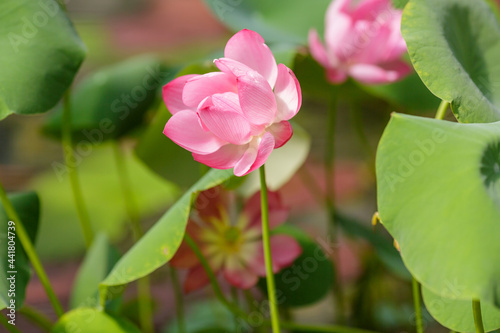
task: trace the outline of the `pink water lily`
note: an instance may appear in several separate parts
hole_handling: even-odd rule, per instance
[[[262,243],[261,215],[260,206],[260,191],[248,200],[243,210],[235,220],[230,219],[223,193],[220,188],[206,192],[202,192],[197,200],[197,214],[188,222],[187,231],[201,249],[205,257],[216,274],[221,273],[230,284],[238,288],[247,289],[255,285],[260,277],[265,277],[266,273]],[[173,267],[189,269],[184,285],[185,293],[201,288],[209,283],[208,277],[197,258],[186,243],[182,243],[180,248],[170,262]],[[273,272],[275,273],[288,266],[303,252],[296,239],[282,234],[271,235],[271,249],[273,260]],[[289,211],[282,203],[278,193],[268,191],[270,226],[271,230],[285,222]]]
[[[353,0],[335,0],[330,5],[326,14],[325,41],[326,47],[322,43],[316,30],[312,29],[309,34],[309,45],[311,54],[322,66],[326,68],[328,80],[333,83],[343,83],[349,76],[363,83],[370,84],[387,83],[397,81],[413,71],[408,64],[400,59],[407,49],[400,30],[402,11],[393,8],[390,0],[361,0],[355,5]]]
[[[288,120],[297,113],[301,105],[301,93],[300,86],[293,72],[283,64],[277,65],[274,56],[260,35],[250,30],[242,30],[234,35],[225,46],[224,57],[214,61],[220,72],[213,72],[202,75],[186,75],[173,80],[163,88],[163,95],[166,106],[173,115],[164,128],[164,134],[177,144],[191,152],[195,160],[214,168],[221,169],[234,168],[234,174],[242,177],[263,165],[273,150],[284,145],[292,135],[292,128]]]

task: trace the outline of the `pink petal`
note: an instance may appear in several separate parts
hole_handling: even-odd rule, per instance
[[[227,196],[227,192],[223,190],[221,186],[217,186],[204,191],[203,191],[198,195],[194,205],[197,213],[202,219],[206,221],[212,217],[221,218],[220,207],[226,207]],[[198,235],[201,235],[202,231],[201,232],[202,227],[198,227],[195,223],[188,223],[188,230],[190,229],[190,225],[196,225],[197,227],[196,231],[199,232]],[[232,145],[227,145],[220,148],[223,149],[223,148]],[[211,154],[206,155],[198,155],[201,156],[210,156]],[[192,234],[190,230],[190,235]]]
[[[380,22],[381,18],[376,21],[370,23],[365,29],[365,31],[360,32],[360,36],[365,36],[365,42],[358,44],[358,52],[352,57],[351,61],[359,63],[377,64],[392,61],[399,58],[406,50],[406,45],[400,31],[400,25],[401,13],[394,10],[385,12],[389,15],[383,23]]]
[[[384,60],[387,61],[392,61],[397,59],[407,52],[407,46],[405,41],[402,36],[401,31],[401,25],[402,11],[392,11],[396,13],[392,20],[388,24],[390,31],[391,29],[391,34],[388,39],[387,42],[388,47],[387,56]]]
[[[390,0],[363,0],[359,4],[352,14],[352,16],[356,18],[356,20],[361,20],[374,21],[378,18],[382,17],[383,18],[390,15],[389,12],[394,10]]]
[[[239,267],[235,269],[230,269],[226,268],[223,272],[225,279],[232,285],[238,288],[243,289],[248,289],[256,285],[258,278],[257,274],[250,269],[246,269],[243,267]]]
[[[221,72],[212,72],[206,74],[197,76],[186,82],[182,96],[183,102],[193,108],[197,108],[200,102],[207,97],[217,93],[233,92],[237,92],[236,80],[232,75]]]
[[[299,243],[291,236],[279,234],[280,235],[273,235],[270,240],[271,245],[272,265],[273,273],[276,273],[292,264],[296,258],[300,256],[302,252],[302,249]],[[267,276],[265,266],[265,260],[262,246],[260,246],[259,250],[254,259],[250,264],[251,267],[256,274],[263,277]]]
[[[245,65],[236,61],[226,58],[222,58],[214,61],[218,68],[225,72],[230,72],[236,76],[238,91],[239,101],[242,111],[250,122],[257,125],[268,124],[272,122],[276,115],[277,107],[275,97],[271,87],[262,75],[251,69]]]
[[[252,147],[248,147],[244,153],[239,161],[235,164],[234,169],[233,171],[235,175],[239,177],[248,174],[251,167],[255,161],[258,153],[257,149],[256,149]]]
[[[277,106],[277,113],[275,121],[276,122],[283,120],[288,120],[297,114],[300,108],[302,100],[300,84],[294,74],[289,68],[282,64],[278,64],[278,76],[274,90]]]
[[[275,140],[275,145],[274,149],[279,148],[285,144],[291,137],[293,133],[293,129],[291,125],[287,120],[276,123],[272,125],[267,128],[267,131],[273,135]]]
[[[248,173],[249,173],[261,167],[267,160],[267,159],[272,152],[275,146],[275,140],[272,134],[267,132],[263,136],[259,145],[257,156],[254,163],[253,164],[247,172]]]
[[[327,69],[326,76],[329,82],[336,84],[339,84],[344,82],[347,78],[347,73],[346,71],[342,69],[338,69],[330,68],[331,69]]]
[[[302,249],[300,245],[293,237],[286,235],[280,234],[271,236],[270,240],[271,246],[271,251],[273,258],[273,266],[277,266],[277,269],[280,270],[292,264],[294,260],[302,254]]]
[[[187,81],[200,75],[185,75],[175,79],[171,81],[163,87],[163,98],[168,110],[173,114],[177,113],[177,112],[190,109],[194,111],[194,109],[188,106],[183,102],[182,98],[183,90]]]
[[[204,287],[208,285],[210,281],[204,269],[201,265],[199,265],[189,270],[185,280],[183,288],[185,293],[188,293],[193,291]]]
[[[186,110],[177,112],[170,118],[165,127],[163,133],[178,145],[194,153],[203,154],[208,154],[216,151],[226,143],[211,133],[204,130],[201,126],[197,114],[194,112]]]
[[[324,67],[329,67],[330,65],[326,51],[323,44],[322,43],[316,30],[312,28],[309,32],[308,39],[309,43],[309,47],[312,57],[320,64]]]
[[[273,135],[267,132],[261,137],[258,148],[253,147],[251,143],[250,145],[240,160],[235,166],[233,171],[236,176],[243,176],[253,171],[263,165],[271,153],[274,148],[275,142]]]
[[[389,64],[380,65],[360,64],[352,65],[349,69],[349,74],[355,79],[363,83],[368,84],[375,84],[390,83],[398,80],[411,73],[412,69],[408,64],[402,61],[396,61]]]
[[[346,41],[352,40],[352,32],[353,20],[347,11],[351,1],[349,0],[335,0],[330,5],[326,14],[325,40],[330,63],[334,66],[337,66],[339,62],[346,59],[346,54],[350,52],[346,48]]]
[[[272,88],[276,82],[277,72],[276,62],[274,56],[262,37],[257,32],[245,29],[237,33],[227,42],[224,53],[224,57],[233,59],[246,65],[261,74],[268,82]]]
[[[240,160],[247,149],[248,145],[237,145],[229,144],[221,147],[220,149],[213,153],[204,155],[198,154],[193,153],[193,158],[197,161],[206,165],[213,168],[220,169],[229,169],[234,167],[236,163]]]
[[[238,102],[238,96],[234,93],[227,93],[223,94],[217,94],[212,97],[207,98],[199,107],[199,116],[206,128],[221,139],[230,143],[238,145],[248,143],[251,137],[251,126],[245,116],[243,115]]]

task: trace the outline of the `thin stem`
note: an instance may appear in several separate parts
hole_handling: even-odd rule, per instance
[[[250,323],[251,321],[246,313],[236,305],[229,302],[222,292],[218,282],[214,273],[198,246],[186,232],[184,239],[188,245],[195,254],[203,267],[208,276],[211,285],[218,300],[230,311],[237,316]],[[286,322],[281,322],[283,328],[292,329],[298,331],[322,332],[345,333],[379,333],[377,332],[341,326],[312,326]],[[254,311],[259,311],[259,309],[253,305],[253,296],[248,292],[244,292],[250,307]],[[272,322],[266,320],[261,324],[264,326],[271,326]]]
[[[439,106],[435,116],[435,119],[443,120],[446,114],[446,112],[450,103],[443,100],[442,100]]]
[[[413,277],[412,280],[412,287],[414,306],[415,311],[416,329],[417,333],[423,333],[423,326],[422,313],[420,295],[420,285],[418,281]]]
[[[143,235],[143,231],[140,222],[140,214],[133,193],[129,175],[127,168],[127,163],[121,150],[117,142],[113,143],[113,151],[115,159],[118,175],[123,196],[125,203],[125,208],[130,221],[131,228],[134,235],[134,238],[137,242]]]
[[[87,209],[84,201],[80,183],[77,172],[77,166],[74,157],[74,152],[72,143],[71,114],[71,102],[70,91],[69,88],[64,97],[64,104],[62,122],[62,142],[66,165],[76,208],[87,249],[89,248],[93,240],[93,233]]]
[[[200,262],[206,273],[209,279],[211,285],[214,291],[216,298],[230,310],[234,313],[239,313],[239,316],[246,317],[245,313],[242,310],[236,309],[234,304],[230,303],[224,295],[221,289],[214,272],[205,258],[197,244],[194,241],[186,231],[184,239],[188,245],[195,254]]]
[[[371,164],[372,164],[375,159],[375,153],[372,147],[364,129],[362,118],[359,108],[354,100],[351,100],[350,103],[351,119],[353,127],[357,135],[359,140],[369,159]]]
[[[169,268],[171,280],[173,287],[176,307],[177,323],[179,333],[185,333],[186,331],[185,321],[184,306],[184,300],[176,269],[171,266]]]
[[[153,323],[153,319],[151,299],[150,280],[149,276],[144,276],[137,281],[138,304],[139,320],[142,331],[146,333],[150,333],[154,332]]]
[[[53,290],[50,282],[32,243],[23,224],[11,202],[8,198],[2,183],[0,181],[0,199],[7,215],[11,220],[15,222],[16,234],[25,252],[46,292],[55,312],[58,317],[62,316],[64,312],[62,307]]]
[[[20,313],[33,323],[35,324],[44,331],[47,332],[51,332],[51,331],[53,324],[49,318],[48,318],[43,314],[39,312],[35,309],[24,305],[19,311]]]
[[[327,209],[329,221],[328,228],[328,235],[334,243],[337,243],[338,237],[337,223],[335,219],[335,194],[334,190],[335,174],[335,132],[338,104],[338,91],[332,91],[330,103],[327,114],[327,138],[325,154],[325,161],[324,165],[325,169],[325,181],[326,185],[325,202]],[[337,323],[343,323],[345,310],[342,290],[339,279],[334,279],[333,284],[333,289],[336,308],[338,312],[337,315]],[[337,267],[340,266],[340,257],[336,256],[335,260]]]
[[[481,309],[481,305],[479,300],[473,300],[472,303],[473,314],[475,327],[476,329],[476,333],[485,333],[482,317]]]
[[[120,183],[125,204],[125,208],[129,219],[134,238],[136,242],[143,236],[143,232],[140,221],[140,213],[133,194],[132,187],[127,169],[127,163],[121,150],[117,142],[113,143],[113,150]],[[151,292],[149,275],[137,280],[138,304],[139,320],[143,332],[149,333],[154,331],[152,319],[153,317],[153,312],[151,304]]]
[[[8,321],[6,317],[2,314],[0,314],[0,323],[11,333],[22,333],[13,325],[8,323]]]
[[[272,333],[280,333],[279,313],[278,311],[274,276],[272,267],[272,258],[270,242],[270,233],[269,220],[268,201],[267,188],[265,170],[265,165],[262,165],[259,170],[260,174],[261,192],[261,201],[262,231],[264,255],[266,270],[266,278],[269,301],[272,329]]]

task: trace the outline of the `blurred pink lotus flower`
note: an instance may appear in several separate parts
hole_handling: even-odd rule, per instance
[[[262,243],[261,215],[260,204],[260,192],[258,192],[248,200],[242,212],[234,222],[230,218],[225,204],[224,193],[217,187],[201,193],[196,202],[198,216],[193,216],[188,223],[187,231],[200,248],[211,267],[216,274],[221,273],[230,284],[238,288],[247,289],[255,285],[260,277],[265,277],[266,273]],[[184,285],[184,291],[189,292],[203,287],[209,283],[209,279],[197,257],[184,241],[170,263],[173,267],[189,269]],[[271,235],[271,249],[273,261],[273,272],[275,273],[288,266],[303,252],[296,239],[282,234]],[[282,203],[278,193],[268,191],[270,227],[272,230],[286,221],[289,211]]]
[[[213,72],[202,75],[184,75],[170,82],[163,89],[163,95],[166,106],[173,115],[164,128],[164,134],[180,146],[192,152],[194,159],[213,168],[222,169],[234,168],[234,175],[243,176],[262,166],[273,150],[285,144],[292,135],[292,128],[288,120],[297,113],[301,105],[301,93],[300,86],[293,72],[283,64],[277,65],[274,56],[260,35],[250,30],[242,30],[234,35],[226,45],[223,57],[214,61],[221,72]]]
[[[326,69],[328,80],[333,83],[343,83],[349,76],[365,84],[376,84],[394,82],[404,77],[412,71],[411,67],[399,58],[408,50],[400,31],[402,11],[393,8],[390,0],[362,0],[358,2],[351,0],[335,0],[330,5],[326,14],[325,41],[326,47],[320,41],[317,31],[312,29],[309,34],[309,45],[312,56]]]

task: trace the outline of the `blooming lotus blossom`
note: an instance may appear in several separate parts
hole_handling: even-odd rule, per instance
[[[309,34],[309,45],[311,54],[322,66],[326,68],[328,80],[333,83],[343,83],[349,76],[361,82],[368,84],[386,83],[395,81],[402,78],[411,72],[411,67],[399,58],[408,50],[400,31],[402,11],[392,8],[391,0],[363,0],[354,5],[352,0],[335,0],[330,5],[326,14],[325,41],[326,48],[321,41],[316,30],[312,29]]]
[[[243,210],[236,219],[232,222],[219,187],[201,193],[196,203],[198,216],[194,216],[188,223],[187,232],[198,245],[213,270],[216,274],[221,273],[230,284],[241,289],[247,289],[255,285],[260,277],[265,277],[266,273],[262,241],[260,198],[260,191],[248,200]],[[184,241],[170,263],[173,267],[189,269],[184,285],[185,293],[201,288],[209,283],[208,277],[200,262]],[[274,234],[270,239],[274,273],[292,264],[302,251],[301,247],[295,239],[289,236],[281,234]],[[281,202],[279,195],[274,192],[268,192],[270,227],[272,229],[283,223],[287,219],[288,210]],[[217,193],[214,197],[213,192]]]
[[[225,46],[224,57],[214,61],[220,72],[213,72],[202,75],[186,75],[173,80],[163,88],[163,95],[166,106],[173,115],[165,126],[164,134],[180,146],[191,152],[195,160],[214,168],[221,169],[234,168],[234,175],[243,176],[262,166],[274,149],[282,146],[292,137],[292,128],[288,120],[297,113],[301,105],[301,93],[300,86],[293,72],[283,64],[277,65],[274,56],[260,35],[250,30],[242,30],[234,35]]]

